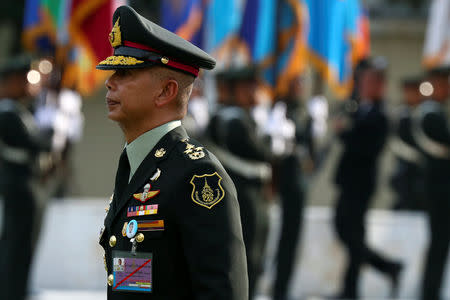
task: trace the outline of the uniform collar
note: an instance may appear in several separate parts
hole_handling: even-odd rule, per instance
[[[176,120],[167,123],[148,131],[141,135],[131,143],[126,145],[126,150],[130,165],[130,174],[129,181],[131,179],[138,168],[147,155],[148,155],[161,139],[165,135],[169,132],[178,127],[182,125],[180,120]]]
[[[122,195],[115,199],[117,205],[115,209],[108,214],[105,220],[105,226],[110,227],[113,221],[118,215],[122,209],[126,204],[128,199],[141,187],[142,187],[157,170],[158,165],[164,160],[168,158],[177,144],[183,141],[187,141],[189,137],[188,136],[185,129],[181,126],[178,126],[163,136],[152,149],[149,148],[148,154],[143,160],[138,167]]]

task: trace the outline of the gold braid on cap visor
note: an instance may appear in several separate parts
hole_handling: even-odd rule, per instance
[[[111,56],[107,58],[99,63],[99,65],[134,65],[144,63],[144,61],[140,60],[137,59],[133,57],[119,56]]]

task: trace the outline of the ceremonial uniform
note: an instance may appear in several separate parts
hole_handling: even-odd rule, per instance
[[[397,195],[394,205],[394,209],[399,210],[423,210],[425,205],[423,165],[423,157],[413,137],[412,129],[413,109],[406,106],[402,111],[399,117],[395,135],[391,143],[390,148],[393,152],[397,160],[395,172],[391,179],[392,186]]]
[[[139,136],[126,146],[120,158],[113,195],[100,237],[100,243],[105,251],[104,261],[108,279],[108,299],[180,299],[214,299],[239,300],[248,298],[248,284],[245,253],[236,190],[232,181],[216,157],[195,141],[190,140],[180,121],[175,120],[152,129]],[[110,38],[115,54],[99,64],[99,69],[137,68],[158,65],[196,76],[199,67],[210,69],[214,67],[214,60],[205,53],[186,41],[140,16],[131,7],[123,6],[116,10],[113,19],[114,26]]]
[[[304,175],[302,171],[302,161],[304,161],[305,156],[312,160],[313,154],[312,120],[303,110],[299,101],[295,99],[287,100],[287,118],[295,123],[295,146],[292,152],[285,155],[278,162],[278,168],[276,168],[278,192],[280,197],[282,212],[282,221],[281,234],[278,246],[276,259],[277,263],[276,277],[274,285],[274,299],[279,300],[287,299],[288,293],[288,286],[295,264],[297,249],[297,245],[300,238],[302,223],[305,196],[304,181]]]
[[[25,106],[26,90],[26,75],[30,68],[30,59],[24,56],[10,58],[0,68],[0,83],[1,87],[0,106],[0,201],[3,206],[2,227],[0,247],[0,289],[2,293],[2,299],[25,300],[27,292],[29,272],[32,258],[34,233],[34,222],[36,211],[35,196],[31,186],[31,182],[37,169],[37,157],[40,152],[50,148],[49,140],[42,137],[38,131],[32,115]]]
[[[356,112],[351,115],[352,125],[340,135],[344,149],[336,173],[335,181],[339,189],[339,194],[336,205],[335,226],[338,236],[347,249],[349,260],[344,279],[342,298],[357,298],[357,285],[360,269],[364,263],[368,263],[382,272],[391,275],[395,280],[399,269],[399,265],[386,259],[368,247],[365,240],[365,217],[369,208],[370,200],[375,190],[376,184],[378,158],[386,141],[388,130],[387,118],[382,109],[381,104],[377,103],[372,105],[367,104],[360,105]]]
[[[414,137],[420,147],[425,155],[426,160],[425,165],[425,183],[427,200],[426,207],[429,216],[430,242],[426,258],[426,262],[424,270],[421,299],[426,300],[436,300],[440,299],[441,287],[450,244],[450,222],[449,218],[450,210],[450,128],[447,117],[441,104],[432,100],[428,100],[419,106],[414,122]]]
[[[32,256],[33,225],[35,214],[35,196],[32,190],[31,183],[36,165],[36,157],[40,151],[49,150],[49,144],[40,139],[32,116],[25,107],[13,100],[3,98],[0,102],[0,196],[4,205],[4,211],[2,239],[0,255],[1,264],[0,287],[6,299],[25,299]]]
[[[267,162],[271,159],[270,144],[256,134],[256,124],[249,112],[237,106],[231,105],[223,109],[218,129],[223,151],[217,152],[234,182],[238,193],[238,198],[241,209],[241,217],[245,244],[247,253],[250,299],[254,296],[257,280],[262,271],[264,251],[268,232],[268,223],[267,204],[265,200],[264,187],[270,178],[271,169]]]

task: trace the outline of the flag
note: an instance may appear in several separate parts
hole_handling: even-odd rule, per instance
[[[321,1],[311,0],[304,0],[307,6],[310,22],[308,37],[308,56],[310,61],[328,83],[332,90],[338,98],[344,98],[349,96],[352,86],[352,75],[356,56],[355,54],[359,33],[358,24],[362,11],[358,0],[325,0]]]
[[[273,73],[266,76],[274,89],[275,94],[279,99],[287,95],[289,82],[304,72],[307,65],[306,47],[307,45],[306,41],[308,29],[308,16],[303,1],[299,0],[286,0],[281,3],[279,10],[277,34],[278,46],[276,56],[276,61],[273,67],[275,69]]]
[[[25,4],[24,13],[23,31],[22,40],[25,48],[30,51],[36,51],[48,53],[54,53],[57,42],[58,34],[63,28],[62,24],[66,16],[67,1],[53,0],[27,0]]]
[[[77,85],[77,90],[84,95],[92,93],[99,84],[104,82],[107,74],[94,68],[104,58],[112,54],[112,50],[108,40],[108,35],[112,27],[112,16],[115,8],[114,1],[110,0],[71,0],[69,14],[68,29],[71,42],[78,46],[76,64],[71,65],[72,70],[79,72],[72,72],[66,73],[67,75],[74,74],[78,74],[77,78],[71,78]],[[71,79],[66,79],[69,83]]]
[[[242,49],[245,51],[242,53],[249,62],[265,65],[270,64],[270,60],[273,60],[276,48],[276,33],[277,5],[278,1],[274,0],[247,0],[245,6],[243,14],[242,22],[239,34],[239,39],[243,46]]]
[[[188,0],[184,1],[176,0],[167,0],[161,2],[161,26],[175,33],[181,37],[191,42],[199,47],[203,47],[202,40],[203,42],[203,30],[204,6],[203,4],[204,0]]]
[[[111,54],[112,50],[108,40],[108,35],[111,28],[113,10],[126,1],[112,0],[27,0],[25,5],[23,41],[26,49],[36,52],[42,52],[55,56],[55,62],[63,68],[62,86],[77,89],[81,94],[86,95],[92,93],[104,80],[108,73],[95,70],[97,63]]]
[[[428,25],[426,33],[424,49],[424,56],[423,63],[426,68],[431,68],[444,65],[450,65],[450,1],[446,0],[434,0],[431,6],[428,21]]]
[[[205,6],[204,29],[204,48],[207,52],[212,54],[218,61],[218,68],[225,67],[231,64],[233,56],[234,49],[238,47],[238,41],[237,37],[241,26],[244,9],[243,0],[209,0]]]
[[[356,40],[354,45],[353,60],[353,64],[356,66],[358,62],[370,56],[370,25],[369,16],[367,11],[362,5],[360,8],[357,24],[357,35]]]

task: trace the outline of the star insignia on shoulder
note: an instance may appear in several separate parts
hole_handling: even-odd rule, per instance
[[[187,155],[190,159],[195,160],[201,159],[201,158],[205,157],[205,153],[203,150],[205,149],[202,147],[196,147],[192,144],[191,144],[186,141],[186,148],[184,152],[183,153]]]

